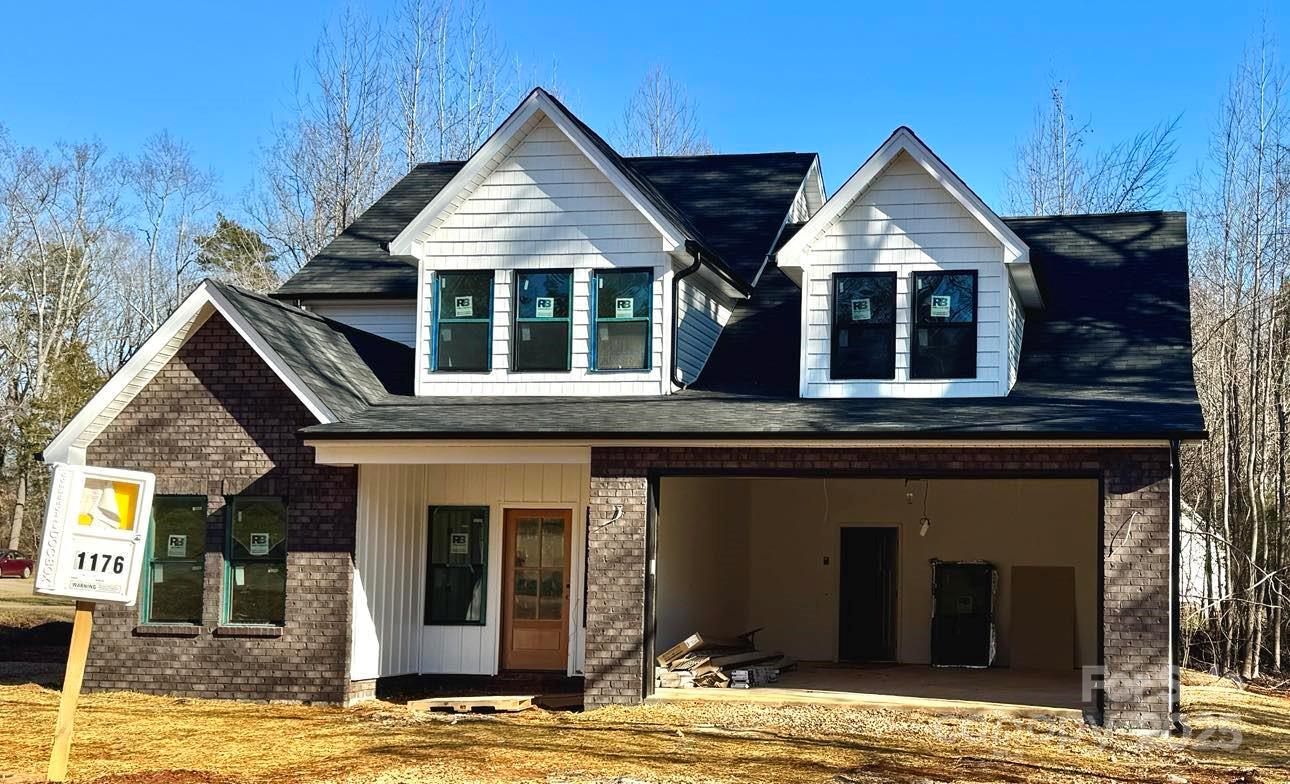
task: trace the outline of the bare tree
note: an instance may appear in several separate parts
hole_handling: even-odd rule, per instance
[[[402,146],[405,170],[410,170],[419,163],[429,159],[432,147],[436,155],[440,152],[431,137],[438,128],[438,105],[434,88],[439,82],[440,55],[446,48],[448,8],[443,0],[405,0],[396,11],[393,21],[394,30],[391,57],[391,79],[397,110],[394,114],[394,130]]]
[[[4,294],[0,304],[0,322],[6,323],[0,353],[11,366],[4,392],[3,447],[16,482],[9,541],[17,543],[23,534],[27,502],[34,478],[33,455],[84,400],[86,385],[97,385],[96,369],[89,357],[86,328],[92,303],[95,270],[104,268],[118,249],[121,193],[119,164],[108,159],[101,143],[59,145],[53,155],[6,145],[0,149],[0,224],[5,224]]]
[[[289,271],[297,270],[368,207],[390,182],[390,162],[386,155],[386,69],[380,29],[367,18],[348,8],[335,25],[325,27],[309,61],[305,83],[297,76],[294,118],[277,128],[273,143],[263,152],[262,180],[247,205],[247,210],[260,231],[285,261]]]
[[[139,157],[123,164],[129,205],[129,247],[117,256],[108,269],[99,271],[103,286],[98,309],[103,325],[98,346],[104,368],[111,370],[120,365],[150,335],[198,281],[196,238],[209,228],[217,195],[214,176],[194,165],[190,148],[164,131],[148,139]]]
[[[1036,109],[1032,131],[1017,147],[1014,169],[1007,179],[1006,209],[1015,214],[1065,214],[1091,212],[1119,212],[1151,208],[1158,203],[1176,155],[1176,134],[1180,118],[1176,117],[1100,151],[1090,151],[1091,123],[1077,121],[1067,105],[1067,84],[1058,80],[1051,86],[1048,103]]]
[[[697,104],[688,95],[684,87],[664,71],[660,65],[652,68],[629,100],[619,124],[614,133],[619,151],[630,156],[694,155],[712,153],[712,148],[699,122]]]
[[[1284,563],[1287,449],[1286,385],[1290,351],[1290,142],[1290,127],[1282,107],[1288,90],[1284,73],[1275,60],[1273,43],[1265,36],[1246,56],[1229,86],[1212,137],[1210,155],[1189,193],[1195,371],[1199,395],[1214,435],[1210,442],[1185,452],[1184,496],[1199,513],[1199,535],[1206,540],[1206,571],[1215,576],[1214,586],[1195,600],[1202,611],[1186,628],[1193,636],[1192,651],[1205,653],[1214,667],[1256,679],[1266,668],[1282,669],[1287,575]]]

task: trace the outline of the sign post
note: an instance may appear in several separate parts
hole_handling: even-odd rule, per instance
[[[93,624],[93,612],[97,602],[134,606],[145,554],[155,477],[145,472],[58,464],[54,466],[34,592],[43,595],[77,599],[72,635],[47,778],[52,782],[63,782],[66,778],[76,709],[84,673]]]

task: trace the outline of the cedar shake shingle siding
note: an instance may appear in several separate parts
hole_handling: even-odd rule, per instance
[[[142,608],[98,605],[85,684],[90,689],[119,688],[174,695],[339,703],[347,697],[352,564],[356,493],[356,470],[315,465],[313,450],[303,445],[296,431],[316,420],[225,320],[215,314],[88,448],[87,463],[150,471],[157,475],[157,493],[206,496],[208,508],[202,626],[141,626]],[[284,628],[220,628],[226,497],[240,494],[282,496],[288,507],[287,595]]]
[[[1170,606],[1169,451],[1166,447],[1080,448],[945,447],[934,448],[783,448],[595,447],[592,451],[590,519],[609,520],[620,505],[623,517],[609,526],[590,525],[586,662],[586,705],[638,702],[641,696],[645,614],[646,537],[650,475],[708,471],[737,475],[796,474],[999,476],[1091,476],[1102,480],[1103,655],[1106,672],[1116,688],[1106,690],[1104,720],[1109,727],[1167,729],[1169,725],[1169,614]]]

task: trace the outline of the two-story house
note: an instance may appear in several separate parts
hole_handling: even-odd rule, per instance
[[[826,198],[817,155],[800,153],[624,158],[548,93],[535,89],[470,160],[419,165],[269,298],[203,282],[47,448],[46,460],[145,469],[158,475],[151,556],[137,608],[99,608],[88,685],[205,696],[347,702],[373,695],[383,679],[412,674],[491,675],[540,670],[582,678],[587,707],[654,697],[654,655],[695,631],[728,636],[761,626],[757,644],[809,663],[881,662],[1004,703],[979,671],[926,669],[963,654],[1001,676],[1024,667],[1054,674],[1040,697],[1119,726],[1165,728],[1178,704],[1176,575],[1179,442],[1206,435],[1192,379],[1185,215],[1164,212],[1001,219],[911,130],[899,127],[833,196]],[[1091,667],[1112,687],[1080,693]]]

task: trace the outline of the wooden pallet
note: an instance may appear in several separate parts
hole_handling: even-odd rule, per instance
[[[459,713],[483,710],[502,712],[516,712],[526,710],[533,707],[534,695],[518,696],[468,696],[428,698],[409,702],[408,707],[412,711],[450,710]]]

